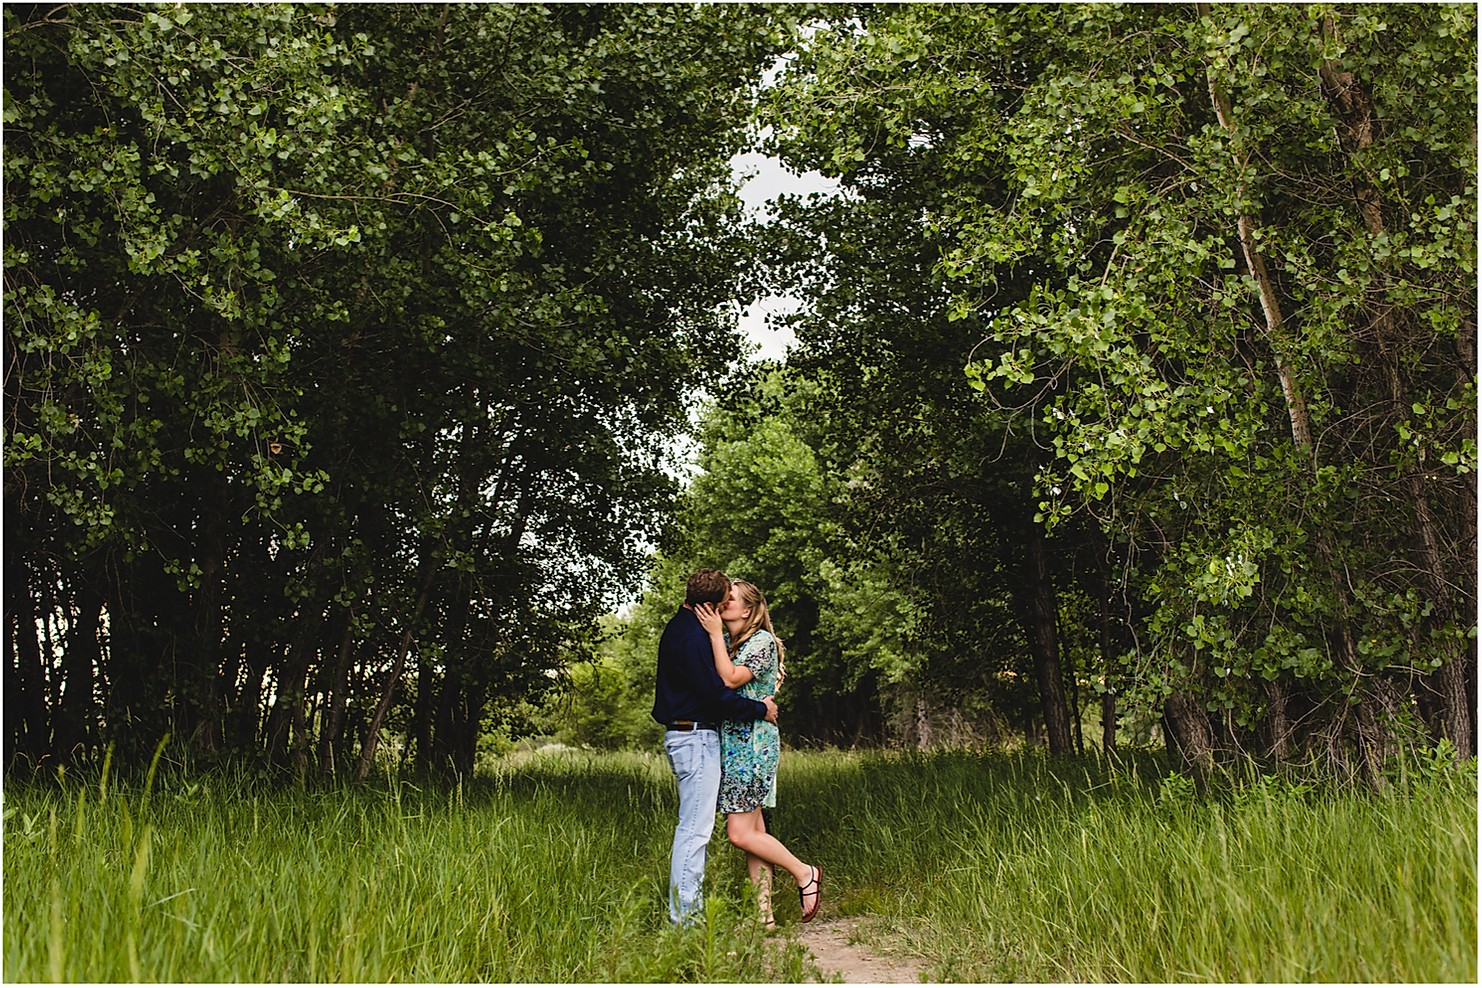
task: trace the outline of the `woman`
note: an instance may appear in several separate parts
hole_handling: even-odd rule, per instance
[[[768,929],[775,926],[770,907],[770,864],[793,875],[799,890],[803,923],[815,917],[821,904],[821,868],[805,864],[766,831],[761,808],[775,804],[776,773],[780,758],[780,740],[776,725],[762,721],[752,722],[726,721],[721,724],[722,781],[717,811],[727,814],[727,836],[731,843],[748,854],[748,872],[758,889],[758,900]],[[709,607],[696,607],[696,613],[711,638],[717,672],[726,686],[748,697],[759,699],[774,694],[778,685],[781,660],[780,644],[773,633],[766,601],[758,587],[745,581],[736,581],[718,611]],[[726,632],[731,640],[727,649]]]

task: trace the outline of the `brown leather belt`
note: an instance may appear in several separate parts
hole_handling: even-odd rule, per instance
[[[666,724],[666,730],[671,731],[684,732],[688,732],[696,730],[713,730],[718,731],[718,725],[710,722],[680,721],[670,723]]]

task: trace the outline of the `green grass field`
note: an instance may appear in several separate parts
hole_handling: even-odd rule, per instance
[[[786,982],[818,976],[796,943],[797,897],[778,895],[781,935],[765,936],[750,922],[741,856],[715,836],[706,920],[694,930],[669,930],[662,909],[675,799],[667,764],[658,756],[567,753],[513,758],[454,790],[387,783],[358,790],[285,790],[225,776],[157,777],[151,786],[69,775],[63,784],[10,781],[4,792],[4,976],[7,981]],[[1140,772],[1096,762],[1054,763],[1038,755],[789,753],[784,759],[776,830],[789,847],[828,869],[824,916],[865,916],[864,935],[922,957],[934,981],[1332,981],[1475,982],[1477,972],[1476,771],[1430,771],[1380,796],[1264,783],[1201,798],[1144,764]]]

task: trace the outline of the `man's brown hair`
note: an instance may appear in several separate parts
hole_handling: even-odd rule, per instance
[[[685,604],[694,605],[704,603],[719,603],[726,598],[731,588],[731,580],[718,570],[703,567],[691,575],[687,582]]]

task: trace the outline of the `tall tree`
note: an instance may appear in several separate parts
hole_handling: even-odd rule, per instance
[[[167,729],[202,751],[256,751],[301,771],[368,767],[386,727],[404,729],[422,766],[467,770],[492,699],[537,689],[579,626],[641,565],[643,541],[674,490],[661,466],[691,390],[714,378],[738,347],[725,316],[747,292],[740,213],[725,164],[742,143],[749,91],[786,23],[765,8],[268,5],[143,9],[111,6],[6,7],[6,372],[7,656],[9,754],[61,754],[106,740],[146,752]],[[71,635],[81,647],[53,648],[45,632]]]
[[[939,263],[960,317],[981,319],[986,335],[968,374],[1000,410],[1028,409],[1054,452],[1033,468],[1041,514],[1053,535],[1068,523],[1094,522],[1120,561],[1123,610],[1133,621],[1123,677],[1129,699],[1163,712],[1186,757],[1206,767],[1219,747],[1249,747],[1259,732],[1289,742],[1294,708],[1303,711],[1306,749],[1370,771],[1418,713],[1465,754],[1474,745],[1465,701],[1475,614],[1475,414],[1472,343],[1475,333],[1475,52],[1472,13],[1464,8],[1212,8],[1091,5],[960,10],[901,8],[816,38],[816,60],[878,64],[893,88],[818,73],[786,97],[813,161],[833,160],[879,177],[902,145],[938,150],[939,180],[954,191],[923,218],[947,242]],[[947,140],[924,109],[952,102],[969,120]],[[1409,53],[1392,63],[1373,56],[1384,46]],[[1459,96],[1431,101],[1436,86]]]
[[[1010,89],[975,91],[973,100],[921,71],[927,58],[946,76],[990,64],[1006,78],[1030,78],[1040,55],[999,35],[996,15],[974,8],[929,7],[911,9],[873,8],[842,12],[829,29],[816,31],[767,104],[777,152],[799,169],[817,169],[838,179],[843,194],[827,204],[791,203],[780,210],[775,269],[782,285],[809,298],[807,309],[791,321],[799,341],[790,363],[816,380],[831,411],[804,429],[837,470],[851,477],[849,505],[859,550],[881,559],[895,588],[911,596],[925,619],[913,632],[919,686],[954,697],[995,695],[1002,711],[1018,721],[1019,682],[1034,682],[1038,705],[1035,729],[1058,755],[1075,750],[1068,667],[1059,631],[1062,603],[1070,600],[1070,540],[1048,540],[1036,519],[1032,486],[1038,453],[1031,420],[1014,410],[978,403],[961,371],[983,339],[983,317],[953,308],[941,257],[956,244],[953,232],[937,222],[965,191],[944,170],[985,115],[1011,112],[1016,97]],[[998,305],[1020,298],[1032,283],[1033,262],[1000,277]],[[985,168],[985,182],[971,194],[1000,197],[1004,185]]]

